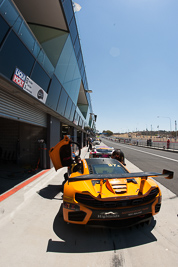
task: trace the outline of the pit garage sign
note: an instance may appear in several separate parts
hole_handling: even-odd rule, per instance
[[[31,79],[27,76],[20,70],[17,67],[16,69],[13,77],[13,81],[17,84],[27,92],[36,98],[40,101],[44,103],[46,102],[47,97],[47,93]]]
[[[43,102],[44,103],[46,102],[47,94],[45,91],[32,80],[27,76],[26,80],[25,81],[23,89],[27,92],[35,97],[39,100]]]
[[[17,68],[16,69],[13,77],[13,81],[17,84],[22,88],[23,88],[26,78],[26,75],[21,71]]]

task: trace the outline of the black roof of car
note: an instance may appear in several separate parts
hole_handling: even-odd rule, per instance
[[[127,169],[117,160],[110,158],[88,158],[90,159],[85,159],[87,163],[89,168],[90,174],[82,175],[70,178],[69,181],[72,182],[85,180],[98,179],[123,179],[121,178],[128,179],[129,177],[129,181],[136,183],[133,178],[142,178],[153,177],[163,176],[168,179],[172,179],[173,177],[173,172],[171,171],[165,170],[164,169],[162,173],[150,172],[141,172],[129,173]],[[103,173],[101,174],[93,173],[92,169],[97,166],[94,165],[98,165],[102,164],[115,164],[120,166],[121,167],[119,172],[114,174],[112,173],[106,173],[108,174]]]
[[[104,164],[115,164],[119,165],[124,168],[118,160],[110,158],[88,158],[86,159],[85,159],[88,165]]]

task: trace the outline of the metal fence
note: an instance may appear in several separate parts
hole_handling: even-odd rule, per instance
[[[177,151],[178,153],[178,142],[174,141],[176,142],[171,141],[169,144],[169,148],[167,145],[167,141],[153,141],[150,139],[139,139],[125,138],[108,138],[111,140],[117,143],[132,145],[137,146],[141,146],[153,148],[167,150]]]

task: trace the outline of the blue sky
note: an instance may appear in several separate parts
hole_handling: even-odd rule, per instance
[[[100,131],[106,130],[110,130],[114,132],[123,132],[139,130],[157,130],[158,124],[160,130],[175,130],[175,121],[178,121],[178,12],[178,0],[75,0],[81,6],[81,10],[75,13],[88,81],[89,89],[93,91],[91,95],[93,111],[97,116],[96,128]]]

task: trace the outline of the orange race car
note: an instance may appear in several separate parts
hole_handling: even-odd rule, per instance
[[[73,161],[72,154],[72,143],[66,135],[65,138],[49,151],[50,156],[56,170],[67,165],[69,168],[69,173],[68,178],[64,185],[63,196],[63,217],[66,222],[70,223],[86,225],[103,225],[121,227],[131,226],[140,223],[149,223],[154,215],[160,211],[161,203],[161,192],[159,186],[151,177],[163,176],[168,179],[173,178],[173,172],[165,170],[163,170],[163,173],[147,172],[130,173],[119,161],[111,158],[91,158],[82,160],[82,168],[75,172],[71,172],[71,165]]]

